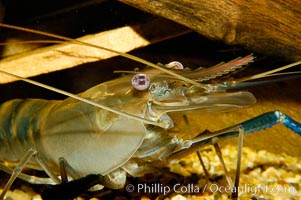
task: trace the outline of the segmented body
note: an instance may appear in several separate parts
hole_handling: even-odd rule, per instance
[[[137,157],[146,157],[155,153],[145,153],[167,138],[172,138],[166,129],[158,127],[155,131],[149,131],[146,124],[140,121],[124,117],[103,109],[99,109],[87,104],[71,98],[60,101],[50,101],[38,99],[12,100],[1,105],[0,110],[5,117],[1,119],[2,137],[2,160],[16,163],[25,152],[32,147],[36,148],[41,155],[46,158],[49,164],[58,171],[58,161],[60,157],[64,157],[76,171],[83,175],[99,173],[105,175],[122,166],[137,152]],[[203,90],[194,89],[190,84],[186,85],[173,79],[167,81],[165,77],[158,76],[156,71],[152,70],[153,89],[145,91],[137,91],[130,84],[132,76],[127,76],[111,81],[100,84],[78,95],[81,97],[86,98],[105,106],[147,119],[157,121],[166,121],[172,128],[174,121],[168,117],[167,112],[187,110],[212,110],[217,109],[224,110],[231,109],[251,104],[255,102],[254,96],[247,92],[203,94]],[[140,148],[144,140],[148,142]],[[144,139],[150,137],[148,133],[152,136],[151,140]],[[5,152],[15,152],[9,154]]]

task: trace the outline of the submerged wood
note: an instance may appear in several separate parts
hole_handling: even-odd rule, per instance
[[[209,38],[216,40],[221,40],[228,44],[235,45],[241,45],[250,50],[268,55],[280,56],[290,60],[296,61],[301,59],[301,5],[299,0],[254,0],[250,1],[234,0],[212,0],[208,1],[196,0],[155,0],[119,0],[122,2],[131,5],[147,12],[161,16],[172,20],[180,24],[184,25],[197,32]]]

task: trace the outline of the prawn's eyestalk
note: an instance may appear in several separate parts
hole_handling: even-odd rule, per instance
[[[145,74],[137,74],[133,76],[132,81],[132,85],[135,89],[140,91],[147,90],[149,88],[150,84],[150,78]]]

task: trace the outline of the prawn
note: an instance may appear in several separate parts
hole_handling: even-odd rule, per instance
[[[175,135],[172,130],[177,124],[169,113],[198,112],[219,112],[242,108],[253,104],[257,101],[251,92],[234,90],[254,85],[251,79],[262,78],[278,72],[274,70],[258,75],[229,81],[207,83],[207,81],[229,73],[253,61],[254,57],[250,55],[207,69],[185,70],[177,63],[160,66],[141,59],[133,59],[150,67],[134,75],[129,75],[97,85],[80,94],[76,95],[3,71],[0,72],[13,77],[68,96],[66,100],[21,99],[10,100],[2,104],[0,108],[1,139],[0,160],[16,166],[14,170],[1,163],[1,169],[12,174],[1,195],[1,199],[17,177],[34,184],[59,184],[63,182],[63,174],[60,166],[64,163],[64,169],[68,177],[77,180],[92,174],[98,174],[104,187],[115,189],[124,187],[127,173],[132,176],[140,176],[153,170],[152,165],[164,160],[168,162],[196,151],[202,147],[212,144],[216,146],[218,141],[233,137],[240,137],[239,150],[242,146],[243,135],[255,132],[262,129],[268,128],[278,123],[282,123],[301,136],[301,125],[297,122],[279,111],[268,112],[236,125],[213,132],[200,134],[190,139],[184,139]],[[128,58],[134,58],[130,55],[61,36],[51,35],[50,36],[71,42],[117,53]],[[35,169],[43,169],[50,178],[31,177],[20,172],[25,166]],[[278,71],[301,64],[297,62],[279,69]],[[27,32],[27,29],[0,24],[3,27],[16,28]],[[238,178],[233,185],[229,180],[231,186],[238,187]],[[239,172],[240,155],[237,162]],[[265,83],[259,81],[255,84]]]

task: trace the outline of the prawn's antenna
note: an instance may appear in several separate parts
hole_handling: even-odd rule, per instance
[[[233,80],[234,81],[225,81],[224,83],[213,86],[215,89],[215,91],[220,91],[233,90],[245,88],[255,86],[271,83],[278,82],[295,79],[299,79],[301,76],[301,71],[277,73],[277,72],[297,66],[301,64],[301,61],[297,61],[299,62],[292,63],[276,69],[261,73]],[[282,76],[283,75],[288,75],[290,76],[280,78],[276,78],[268,80],[254,81],[250,81],[252,80],[270,77]]]
[[[11,76],[28,83],[47,89],[55,92],[78,100],[102,109],[104,109],[116,114],[120,115],[124,117],[136,120],[149,124],[151,124],[166,128],[168,128],[168,124],[165,123],[161,121],[161,122],[149,120],[138,116],[127,113],[113,109],[109,107],[99,104],[88,99],[80,97],[72,93],[67,92],[51,86],[35,81],[30,79],[24,78],[14,74],[4,71],[0,70],[0,73],[7,74],[5,75]]]
[[[237,82],[236,84],[234,80],[234,83],[230,83],[227,87],[227,83],[225,86],[218,86],[216,87],[216,91],[234,90],[246,88],[256,86],[272,83],[280,82],[290,80],[296,79],[300,79],[301,77],[300,73],[299,75],[290,76],[286,77],[279,78],[268,80],[259,81],[249,82]]]
[[[258,79],[270,76],[281,75],[283,74],[279,74],[275,73],[277,72],[294,67],[295,66],[297,66],[301,64],[301,61],[297,61],[297,62],[292,63],[276,69],[265,72],[250,76],[235,80],[237,82],[249,81],[250,80]],[[286,73],[289,74],[291,73]]]
[[[42,35],[62,40],[77,44],[88,46],[100,49],[114,53],[121,56],[135,61],[157,69],[167,74],[174,76],[174,77],[187,82],[191,84],[195,85],[209,92],[210,92],[211,88],[208,85],[199,83],[195,81],[180,75],[167,69],[163,68],[148,61],[132,55],[104,47],[84,42],[74,39],[67,37],[54,34],[36,30],[31,29],[17,26],[0,23],[0,27],[4,27],[6,28],[13,29],[25,32],[28,32],[40,35]]]

